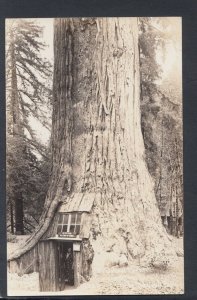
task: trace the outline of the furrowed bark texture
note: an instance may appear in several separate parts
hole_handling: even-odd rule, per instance
[[[126,254],[128,258],[144,257],[146,261],[155,254],[170,248],[168,238],[160,220],[160,216],[153,190],[153,184],[145,163],[143,142],[140,123],[139,74],[138,37],[137,18],[85,18],[81,19],[55,19],[55,49],[53,128],[52,138],[53,146],[53,162],[52,177],[41,225],[25,246],[22,251],[26,251],[36,243],[46,230],[62,196],[70,193],[87,192],[95,193],[95,200],[92,213],[92,223],[91,228],[94,250],[99,243],[99,249]],[[16,255],[21,255],[21,251]]]

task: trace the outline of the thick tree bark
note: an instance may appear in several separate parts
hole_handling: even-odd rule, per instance
[[[56,19],[54,26],[55,30],[54,39],[55,60],[54,73],[54,89],[52,145],[53,161],[52,178],[39,228],[26,243],[23,249],[10,258],[16,258],[34,246],[46,231],[62,197],[71,193],[86,192],[95,193],[95,200],[92,214],[91,239],[95,251],[113,251],[119,254],[123,251],[130,259],[142,256],[147,263],[154,256],[164,251],[170,250],[168,237],[161,223],[160,216],[154,193],[152,180],[147,170],[144,157],[144,147],[140,123],[140,108],[139,89],[140,85],[138,47],[138,33],[137,18],[84,18],[80,19]]]

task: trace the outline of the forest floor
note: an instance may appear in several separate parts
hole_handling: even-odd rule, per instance
[[[183,257],[178,257],[167,271],[154,271],[150,268],[144,268],[135,264],[120,268],[118,266],[105,268],[104,271],[94,274],[90,281],[82,284],[77,288],[68,287],[63,291],[50,293],[50,295],[115,295],[158,294],[184,294],[184,268]],[[49,295],[49,293],[39,292],[39,284],[38,273],[26,274],[20,277],[15,273],[8,273],[8,296],[21,295]],[[174,244],[177,249],[183,249],[183,238],[174,238]],[[15,243],[8,243],[8,252],[16,246]]]

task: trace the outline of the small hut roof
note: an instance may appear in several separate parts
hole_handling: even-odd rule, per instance
[[[92,208],[95,198],[95,193],[75,193],[73,196],[67,197],[64,200],[63,198],[63,202],[59,209],[59,212],[90,212]]]

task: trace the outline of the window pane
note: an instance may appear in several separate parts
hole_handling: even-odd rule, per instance
[[[63,229],[62,232],[67,232],[67,225],[63,225]]]
[[[63,218],[63,214],[60,213],[59,216],[58,224],[62,224]]]
[[[75,224],[76,214],[77,213],[73,213],[71,216],[71,224]]]
[[[73,233],[74,233],[75,229],[75,225],[71,225],[70,228],[70,232]]]
[[[63,224],[68,224],[68,219],[69,215],[67,213],[66,215],[65,213],[64,218]]]
[[[77,218],[76,224],[80,224],[81,222],[81,214],[79,214],[78,213]]]
[[[75,232],[77,235],[80,233],[80,225],[76,225]]]
[[[59,234],[61,232],[62,226],[63,225],[58,225],[57,228],[57,234]]]

